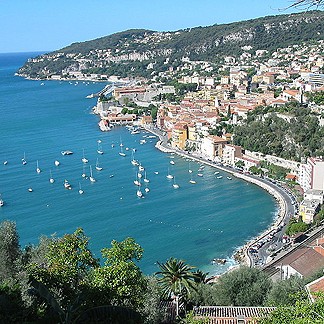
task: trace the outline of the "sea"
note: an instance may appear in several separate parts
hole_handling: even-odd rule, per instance
[[[11,53],[0,55],[0,193],[5,204],[0,210],[0,220],[10,220],[16,223],[22,248],[29,244],[37,245],[40,236],[62,236],[81,227],[90,239],[90,249],[102,262],[101,249],[111,246],[111,240],[120,241],[131,236],[144,249],[143,258],[138,264],[144,273],[150,275],[159,270],[158,262],[162,263],[171,257],[184,260],[188,264],[212,275],[223,273],[236,264],[232,257],[236,250],[265,230],[273,221],[278,211],[278,207],[274,198],[261,188],[234,177],[229,181],[225,172],[206,166],[201,171],[199,163],[156,150],[155,145],[158,139],[149,133],[131,134],[126,127],[118,126],[107,132],[101,132],[98,126],[99,118],[92,111],[97,99],[85,97],[102,89],[106,83],[79,81],[53,81],[27,80],[14,74],[27,59],[40,53]],[[143,199],[137,197],[134,183],[139,169],[130,163],[132,153],[145,169],[148,183],[142,182]],[[172,174],[180,188],[173,189],[173,180],[167,179],[168,173]],[[212,259],[227,259],[225,265],[213,264]],[[72,190],[66,190],[63,185],[65,179],[71,184]],[[98,142],[105,154],[97,154]],[[73,151],[72,155],[61,155],[64,150]],[[89,181],[91,169],[96,182]],[[81,160],[83,155],[90,161],[85,164]],[[119,155],[121,145],[126,157]],[[102,171],[96,171],[97,159]],[[192,176],[196,184],[188,183]],[[37,163],[42,172],[36,173]],[[21,164],[24,156],[28,164]],[[149,193],[144,191],[145,186],[149,188]],[[60,165],[56,166],[54,161],[59,161]],[[50,184],[51,177],[56,181]],[[84,193],[78,194],[81,187]],[[88,177],[81,177],[84,172]],[[204,176],[197,176],[198,172]]]

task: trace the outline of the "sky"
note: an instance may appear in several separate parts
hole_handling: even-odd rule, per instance
[[[285,14],[300,11],[296,9],[283,10],[290,5],[294,0],[159,0],[35,0],[0,0],[0,53],[29,52],[37,51],[48,52],[62,48],[72,43],[95,39],[104,36],[129,29],[148,29],[158,31],[173,31],[186,28],[234,22],[272,15]]]

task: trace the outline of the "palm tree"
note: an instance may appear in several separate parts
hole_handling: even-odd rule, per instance
[[[164,297],[167,298],[173,297],[175,299],[177,308],[176,309],[176,314],[179,315],[179,299],[184,298],[190,295],[191,290],[195,288],[197,277],[197,273],[193,273],[192,271],[195,267],[190,266],[186,264],[183,260],[178,260],[174,258],[171,258],[163,264],[157,262],[161,270],[155,273],[162,276],[158,280],[161,285]]]

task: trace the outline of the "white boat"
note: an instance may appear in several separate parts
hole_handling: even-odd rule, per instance
[[[143,192],[142,194],[141,190],[138,189],[136,193],[137,197],[142,198],[143,196]]]
[[[137,175],[138,178],[142,178],[142,175],[139,171]]]
[[[194,184],[196,184],[196,182],[197,181],[193,180],[192,173],[191,175],[191,180],[190,178],[189,183]]]
[[[203,173],[198,173],[197,176],[202,177],[203,177]]]
[[[63,150],[65,151],[61,151],[61,153],[63,156],[66,155],[71,155],[74,153],[72,151],[68,150]]]
[[[133,149],[131,154],[132,156],[131,163],[134,167],[135,166],[139,165],[139,163],[134,157],[134,150]]]
[[[123,157],[127,156],[126,155],[123,151],[123,146],[121,142],[120,146],[120,150],[119,155]]]
[[[65,189],[71,190],[72,188],[69,182],[67,182],[69,181],[65,179],[63,184]]]
[[[8,161],[6,160],[2,163],[5,165],[9,164],[8,163]]]
[[[174,189],[178,189],[180,187],[177,183],[176,185],[175,178],[174,176],[173,187]]]
[[[26,157],[25,158],[25,153],[24,151],[24,155],[22,159],[22,164],[25,165],[27,164]]]
[[[228,180],[232,180],[232,178],[228,176],[227,177]]]
[[[90,164],[90,175],[89,180],[94,183],[95,181],[96,183],[96,180],[93,176],[92,171],[92,167]]]
[[[104,170],[102,169],[104,168],[100,167],[98,158],[97,157],[96,166],[96,170],[99,171]]]
[[[85,153],[83,148],[83,156],[81,160],[83,163],[88,163],[88,159],[85,157]]]
[[[51,169],[50,172],[50,176],[49,181],[50,183],[54,183],[55,181],[53,177],[52,176]]]
[[[149,183],[150,181],[147,177],[146,172],[145,170],[145,175],[143,180],[144,182]]]
[[[136,179],[135,181],[134,179],[134,184],[138,186],[142,186],[141,185],[140,181]]]
[[[37,164],[36,171],[38,174],[41,173],[41,169],[39,167],[38,161],[37,159]]]
[[[145,169],[140,163],[139,167],[139,171],[144,171]]]
[[[1,197],[1,193],[0,195],[0,207],[4,206],[4,204],[5,204],[3,199]]]
[[[151,190],[147,187],[144,189],[146,193],[147,193]]]
[[[83,177],[81,178],[86,178],[87,177],[85,171],[85,167],[83,164],[83,171],[81,176]]]
[[[216,175],[220,173],[217,171],[213,173]]]
[[[160,173],[157,171],[153,172],[157,175]]]
[[[174,165],[176,163],[172,160],[170,160],[170,164]]]
[[[61,163],[57,160],[54,161],[55,166],[59,166],[60,164]]]
[[[33,192],[33,190],[31,187],[29,188],[28,189],[29,192]]]
[[[170,174],[169,170],[168,168],[168,173],[166,177],[169,179],[173,179],[173,175]]]
[[[84,192],[81,187],[81,183],[79,181],[79,190],[78,191],[80,195],[84,193]]]
[[[219,179],[223,178],[223,176],[217,176],[217,179]]]
[[[105,154],[104,153],[103,149],[102,151],[101,140],[99,140],[98,139],[97,144],[98,142],[97,153],[103,155],[101,154]]]

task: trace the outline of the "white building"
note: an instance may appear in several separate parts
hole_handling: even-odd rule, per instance
[[[304,191],[305,192],[309,189],[323,190],[324,188],[324,161],[321,159],[312,157],[307,159],[307,163],[305,164],[301,164],[299,170],[299,183]]]
[[[222,162],[225,164],[229,165],[234,166],[236,161],[236,158],[241,158],[242,156],[242,148],[239,146],[237,146],[229,144],[225,144],[223,149],[222,158]]]

